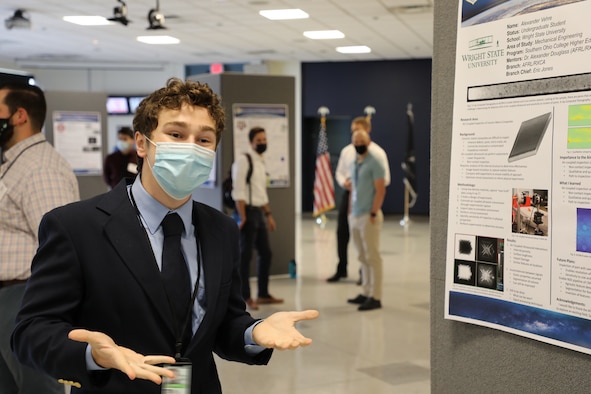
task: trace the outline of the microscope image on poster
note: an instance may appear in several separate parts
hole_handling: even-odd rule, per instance
[[[579,252],[591,253],[591,209],[585,208],[577,208],[577,217],[576,240],[576,251]]]
[[[548,195],[548,190],[538,189],[513,189],[512,194],[512,213],[511,220],[513,233],[527,234],[531,235],[544,236],[548,235],[549,212]]]
[[[568,111],[568,124],[567,145],[567,149],[591,149],[591,103],[585,103],[587,104],[570,105]]]
[[[454,283],[459,284],[480,287],[494,290],[503,291],[504,249],[504,239],[462,234],[456,234],[455,245],[454,278]]]
[[[508,157],[508,162],[511,162],[535,155],[539,148],[552,117],[550,112],[522,122],[516,137],[511,151]]]

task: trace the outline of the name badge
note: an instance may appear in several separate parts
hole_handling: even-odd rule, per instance
[[[163,381],[161,387],[161,394],[191,394],[192,363],[187,359],[177,360],[176,364],[164,364],[163,367],[173,371],[176,377],[172,378],[163,377]]]
[[[128,163],[127,168],[127,170],[129,173],[136,174],[138,173],[137,166],[137,164],[133,163]]]

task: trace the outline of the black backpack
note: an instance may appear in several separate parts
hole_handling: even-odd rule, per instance
[[[229,170],[228,175],[222,182],[222,192],[223,204],[226,208],[231,209],[235,209],[235,202],[232,197],[232,193],[233,185],[232,181],[231,170]],[[249,163],[249,167],[246,179],[246,183],[250,185],[250,181],[252,174],[253,170],[252,159],[249,153],[245,153]]]

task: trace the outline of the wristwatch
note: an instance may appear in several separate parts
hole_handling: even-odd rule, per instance
[[[376,217],[377,215],[377,213],[373,212],[371,212],[370,215],[372,217]]]

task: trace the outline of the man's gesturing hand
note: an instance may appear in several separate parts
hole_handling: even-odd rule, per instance
[[[100,366],[104,368],[121,370],[132,380],[137,378],[149,380],[157,384],[161,384],[163,376],[174,378],[173,371],[154,365],[162,363],[175,363],[175,358],[167,356],[145,356],[125,347],[119,346],[110,337],[103,333],[81,329],[70,330],[69,339],[90,344],[92,349],[92,356],[95,362]]]
[[[311,320],[317,318],[319,314],[317,310],[307,310],[299,312],[278,312],[271,315],[256,326],[253,331],[253,339],[259,345],[268,348],[274,348],[279,350],[294,349],[301,346],[307,346],[311,344],[312,340],[303,336],[295,327],[295,323],[302,320]]]

